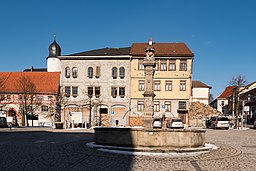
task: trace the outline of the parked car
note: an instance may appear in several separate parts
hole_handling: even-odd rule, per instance
[[[153,128],[162,128],[162,119],[158,118],[155,118],[153,121]]]
[[[4,117],[0,117],[0,127],[1,127],[4,128],[2,127],[7,128],[8,127],[6,118]]]
[[[230,119],[226,117],[218,116],[214,116],[210,118],[211,122],[211,128],[215,129],[220,128],[229,129],[230,125]]]
[[[181,118],[172,118],[167,122],[166,127],[169,128],[184,128],[184,126],[183,122]]]

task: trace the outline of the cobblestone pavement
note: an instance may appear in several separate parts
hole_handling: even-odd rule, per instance
[[[56,170],[67,171],[72,170],[113,171],[168,171],[217,171],[221,170],[226,171],[256,171],[256,130],[251,129],[245,130],[213,130],[207,129],[206,136],[206,142],[216,145],[218,149],[213,151],[195,156],[157,156],[135,155],[135,156],[104,152],[92,149],[86,147],[86,143],[93,141],[93,131],[77,130],[59,130],[47,128],[19,128],[11,130],[0,127],[0,171],[10,170],[23,171],[31,170],[36,171]]]

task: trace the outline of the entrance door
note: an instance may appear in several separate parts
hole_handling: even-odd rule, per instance
[[[99,118],[100,122],[99,125],[102,126],[108,126],[109,124],[108,109],[109,108],[100,108],[100,120]]]
[[[13,109],[9,111],[8,116],[11,116],[13,119],[12,124],[14,125],[18,125],[17,120],[16,111],[14,111]]]

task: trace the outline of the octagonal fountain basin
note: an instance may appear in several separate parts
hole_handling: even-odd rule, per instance
[[[128,149],[131,149],[135,151],[141,151],[164,152],[184,152],[203,151],[210,150],[205,147],[205,134],[206,130],[204,129],[191,128],[185,129],[169,129],[165,128],[161,129],[141,128],[125,127],[126,128],[112,127],[95,127],[95,145],[105,145],[109,147],[124,147]]]

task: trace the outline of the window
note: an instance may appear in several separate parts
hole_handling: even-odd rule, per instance
[[[93,69],[94,68],[90,67],[88,69],[88,76],[89,78],[93,78]]]
[[[111,96],[114,98],[116,98],[117,94],[117,87],[111,87]]]
[[[171,102],[170,101],[166,101],[165,104],[165,108],[167,112],[171,112]]]
[[[186,101],[179,101],[179,109],[184,109],[182,110],[186,109]]]
[[[48,110],[48,106],[43,106],[45,105],[41,106],[41,111],[43,112],[47,112]]]
[[[142,101],[138,101],[137,104],[137,111],[144,111],[144,102]]]
[[[77,78],[77,68],[75,67],[73,68],[72,69],[72,74],[73,78]]]
[[[159,60],[154,60],[156,61],[155,70],[156,71],[160,70],[159,69]]]
[[[182,80],[180,82],[180,91],[186,91],[186,81]]]
[[[221,106],[224,106],[224,101],[221,101]]]
[[[70,78],[70,69],[71,68],[67,67],[65,69],[65,76],[66,78]]]
[[[143,60],[139,60],[138,63],[138,69],[140,70],[144,70],[144,67]]]
[[[170,60],[169,63],[169,70],[171,71],[175,71],[176,69],[176,60]]]
[[[95,94],[96,98],[99,98],[100,96],[100,87],[95,87]]]
[[[112,75],[113,79],[116,79],[117,77],[117,69],[118,68],[114,67],[112,69]]]
[[[4,100],[5,99],[5,95],[1,95],[1,100]]]
[[[36,101],[43,101],[44,100],[44,96],[36,96]]]
[[[145,86],[144,85],[144,80],[139,80],[139,91],[144,91]]]
[[[7,95],[7,100],[11,100],[11,95]]]
[[[160,102],[158,101],[154,101],[154,110],[155,112],[159,112],[160,110]]]
[[[94,77],[99,78],[101,74],[100,70],[100,66],[96,66],[96,76]]]
[[[73,97],[77,97],[78,95],[78,87],[72,87],[72,95]]]
[[[166,71],[167,69],[167,60],[161,60],[160,63],[160,70],[162,71]]]
[[[26,106],[26,110],[31,112],[32,110],[32,106]]]
[[[122,98],[126,97],[125,96],[125,87],[119,87],[119,96]]]
[[[125,76],[125,68],[123,67],[122,66],[119,70],[119,75],[122,80]]]
[[[172,91],[172,81],[166,81],[165,84],[165,90],[168,91]]]
[[[65,88],[65,95],[66,97],[70,97],[70,87],[68,86],[66,87]]]
[[[180,71],[186,71],[187,69],[187,60],[180,60]]]
[[[49,101],[53,100],[53,96],[49,95],[48,98]]]
[[[88,96],[88,97],[92,97],[93,95],[93,87],[92,86],[87,88]]]
[[[159,81],[154,81],[154,90],[156,91],[160,91],[160,86],[161,82]]]

